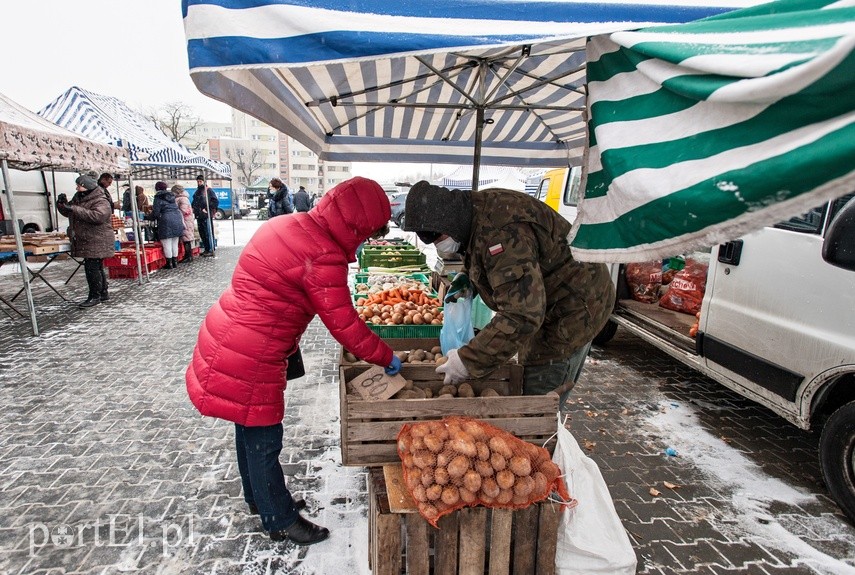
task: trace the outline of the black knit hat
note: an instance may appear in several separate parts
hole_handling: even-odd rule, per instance
[[[158,191],[163,191],[167,190],[168,186],[166,182],[164,181],[158,181],[155,185],[155,190]]]
[[[405,207],[404,230],[417,232],[420,237],[437,239],[435,234],[446,234],[464,245],[468,245],[472,218],[472,208],[470,191],[453,190],[430,184],[426,181],[421,181],[412,186],[407,196]],[[434,232],[429,234],[424,232]]]

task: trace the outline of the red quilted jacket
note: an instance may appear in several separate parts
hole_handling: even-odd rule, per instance
[[[335,339],[358,357],[381,366],[390,365],[393,351],[360,320],[354,308],[347,284],[348,262],[353,262],[358,245],[387,222],[390,216],[390,204],[382,188],[374,181],[357,177],[342,183],[326,194],[312,211],[273,218],[259,228],[240,256],[230,285],[204,319],[186,376],[186,385],[191,401],[201,413],[247,426],[265,426],[280,423],[283,417],[286,359],[297,348],[301,335],[317,313]]]

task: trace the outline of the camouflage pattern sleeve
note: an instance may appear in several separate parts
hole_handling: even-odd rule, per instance
[[[523,344],[539,330],[544,320],[547,299],[542,275],[538,263],[539,259],[536,239],[530,227],[525,224],[514,224],[495,230],[478,241],[479,253],[475,256],[476,265],[481,264],[483,268],[479,274],[486,281],[477,287],[481,293],[485,283],[489,284],[487,300],[492,300],[497,314],[467,345],[459,349],[459,356],[472,377],[484,377],[513,356]]]

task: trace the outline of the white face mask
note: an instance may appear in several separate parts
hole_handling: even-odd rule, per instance
[[[440,257],[446,257],[457,253],[461,244],[449,236],[442,240],[435,242],[434,245]]]

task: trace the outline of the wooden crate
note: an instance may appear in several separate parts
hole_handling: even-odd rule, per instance
[[[416,512],[394,512],[390,508],[382,469],[370,469],[369,474],[369,565],[374,575],[516,575],[553,575],[557,541],[557,532],[560,515],[560,505],[547,501],[517,511],[493,509],[482,507],[463,508],[440,519],[438,529],[434,528]]]
[[[360,362],[352,364],[339,364],[342,464],[349,466],[376,466],[400,461],[396,448],[397,435],[404,424],[415,421],[440,419],[447,416],[459,415],[477,418],[510,432],[519,438],[541,446],[555,433],[559,398],[557,394],[522,396],[523,367],[514,363],[504,364],[486,379],[469,381],[477,396],[487,387],[495,388],[502,397],[407,399],[393,399],[378,401],[368,401],[348,393],[347,382],[371,367],[369,363]],[[434,393],[444,384],[432,364],[403,365],[401,374],[419,387],[429,387]],[[412,349],[413,347],[394,347],[406,342],[428,342],[436,340],[392,340],[394,349]],[[550,450],[555,446],[553,440],[545,446]]]

